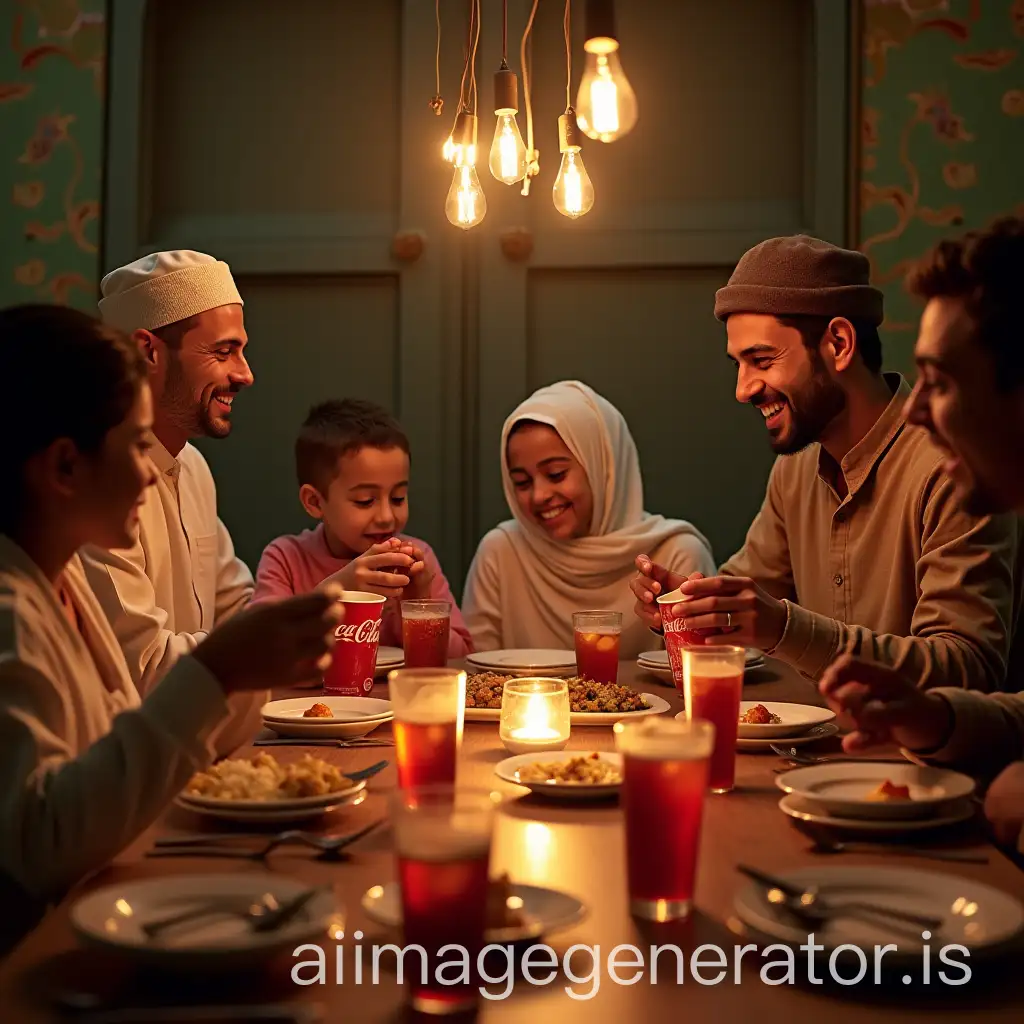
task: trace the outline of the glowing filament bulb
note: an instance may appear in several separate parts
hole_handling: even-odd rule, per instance
[[[636,124],[638,113],[635,94],[622,68],[617,48],[609,52],[588,52],[577,99],[578,124],[581,130],[591,138],[605,142],[613,141],[628,133]]]
[[[569,150],[563,154],[560,167],[553,188],[553,199],[556,209],[565,216],[575,219],[589,212],[594,202],[594,189],[578,150]]]
[[[495,178],[510,185],[523,179],[526,173],[526,149],[513,111],[501,111],[498,115],[494,137],[489,155],[489,168]]]
[[[468,229],[480,223],[486,212],[486,201],[476,169],[471,163],[463,162],[455,171],[445,204],[445,211],[448,221],[459,228]],[[476,147],[468,146],[467,150],[472,150]]]

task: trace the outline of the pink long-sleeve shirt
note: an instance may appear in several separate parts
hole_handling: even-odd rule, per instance
[[[252,603],[288,597],[312,591],[325,579],[348,565],[351,559],[337,558],[329,551],[322,523],[314,528],[277,538],[266,547],[260,559]],[[399,539],[418,548],[423,552],[426,565],[433,575],[427,599],[448,601],[451,605],[451,622],[448,657],[454,660],[474,651],[470,635],[435,554],[425,542],[402,534]],[[402,647],[402,625],[399,601],[388,600],[382,617],[380,645]]]

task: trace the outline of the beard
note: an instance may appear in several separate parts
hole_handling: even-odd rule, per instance
[[[197,397],[189,383],[176,353],[172,353],[169,360],[166,380],[160,403],[166,417],[190,437],[203,436],[218,439],[226,438],[231,433],[232,425],[229,418],[216,418],[212,411],[212,401],[218,391],[212,390],[206,398],[201,392]],[[234,389],[226,389],[233,393]]]
[[[820,439],[827,427],[846,407],[846,396],[839,384],[830,377],[819,353],[811,351],[812,375],[809,381],[799,392],[784,396],[789,406],[792,424],[791,436],[771,441],[771,446],[776,455],[795,454]]]

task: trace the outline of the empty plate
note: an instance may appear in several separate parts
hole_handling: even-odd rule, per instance
[[[468,654],[466,658],[467,666],[476,670],[515,675],[549,675],[554,676],[573,675],[576,671],[575,651],[569,650],[540,649],[507,649]]]

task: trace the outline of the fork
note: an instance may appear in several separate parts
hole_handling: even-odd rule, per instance
[[[905,765],[910,763],[904,758],[875,758],[846,755],[814,755],[800,752],[794,747],[785,747],[772,743],[771,748],[776,754],[800,765],[806,766],[839,762],[874,763],[898,764]]]
[[[385,819],[380,819],[356,832],[341,836],[325,836],[301,830],[286,830],[271,837],[264,846],[256,850],[222,849],[210,848],[227,839],[246,838],[265,838],[261,835],[240,833],[205,834],[157,838],[154,848],[146,853],[146,857],[197,856],[228,857],[256,860],[263,860],[278,846],[293,842],[298,842],[318,850],[326,857],[337,857],[345,848],[381,825]]]
[[[321,738],[267,738],[253,740],[253,746],[312,746],[339,748],[345,749],[350,748],[386,747],[394,745],[393,741],[380,739],[339,739]]]

